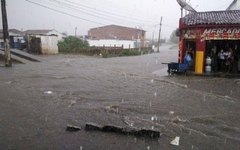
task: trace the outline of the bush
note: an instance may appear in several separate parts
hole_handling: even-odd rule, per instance
[[[84,41],[76,37],[72,36],[69,36],[65,38],[64,39],[63,41],[59,41],[58,44],[59,52],[66,52],[64,53],[73,52],[79,52],[82,48],[86,48],[89,47],[89,43],[86,41]]]
[[[123,49],[119,55],[122,56],[133,56],[140,55],[140,52],[138,50],[134,50],[124,49],[124,51]]]
[[[102,50],[101,53],[103,58],[107,58],[111,56],[110,55],[108,51],[104,50]]]

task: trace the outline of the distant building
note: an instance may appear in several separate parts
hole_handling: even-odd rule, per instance
[[[26,41],[24,37],[24,33],[22,31],[15,29],[11,29],[7,30],[9,31],[9,42],[10,48],[17,49],[25,49],[26,47]],[[3,48],[4,46],[3,32],[4,31],[0,30],[0,47]]]
[[[64,36],[64,35],[60,33],[55,30],[28,30],[24,32],[26,36],[28,41],[28,45],[27,46],[28,52],[38,54],[57,54],[58,52],[58,47],[57,45],[59,40],[60,42]]]
[[[89,37],[88,41],[91,47],[92,46],[108,46],[106,47],[113,46],[122,46],[125,48],[133,48],[144,47],[145,45],[144,43],[145,39],[145,35],[146,31],[139,29],[126,27],[115,25],[109,25],[107,26],[100,27],[96,28],[93,28],[88,31],[88,37]]]
[[[64,37],[66,36],[64,35],[61,33],[60,33],[57,31],[53,29],[49,30],[28,30],[24,31],[24,34],[27,35],[32,35],[30,36],[37,35],[51,36],[55,36],[59,39],[57,40],[62,40],[63,36]]]
[[[240,10],[240,0],[233,0],[233,1],[227,9],[228,10]]]

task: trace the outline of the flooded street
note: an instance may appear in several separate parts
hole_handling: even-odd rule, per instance
[[[26,64],[16,64],[11,68],[0,67],[0,91],[1,95],[0,116],[0,149],[49,149],[94,150],[169,150],[173,149],[190,150],[202,150],[206,149],[217,150],[229,149],[234,150],[240,149],[240,79],[232,79],[192,76],[166,76],[166,65],[160,64],[166,62],[177,61],[178,53],[177,46],[165,45],[160,48],[160,52],[141,56],[109,58],[91,57],[76,55],[64,55],[42,56],[43,62],[34,62]],[[132,127],[153,129],[161,132],[161,137],[156,139],[96,131],[84,131],[86,122],[91,122],[103,125],[109,124],[124,127]],[[82,127],[79,132],[67,132],[66,128],[68,124]],[[176,136],[180,137],[179,146],[170,145],[170,143]]]

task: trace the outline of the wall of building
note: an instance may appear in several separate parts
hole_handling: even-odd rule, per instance
[[[140,42],[129,40],[88,40],[90,46],[103,47],[103,46],[110,47],[115,47],[113,46],[119,47],[123,46],[124,49],[131,48],[138,48],[139,46],[139,44]]]
[[[40,36],[41,40],[41,53],[44,54],[58,54],[58,48],[57,44],[59,39],[58,38],[57,36]]]

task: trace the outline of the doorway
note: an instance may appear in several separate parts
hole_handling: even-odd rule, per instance
[[[207,40],[206,43],[205,59],[208,57],[210,57],[212,61],[211,65],[212,67],[212,71],[215,72],[222,72],[235,73],[240,72],[240,40]],[[221,51],[223,51],[224,59],[221,59],[220,56]],[[228,60],[230,56],[228,56],[230,51],[231,55],[231,60]]]
[[[190,66],[190,70],[194,71],[193,70],[195,69],[195,65],[196,51],[196,42],[193,40],[188,40],[187,39],[186,44],[184,55],[187,53],[185,52],[189,52],[192,59],[192,62]]]

